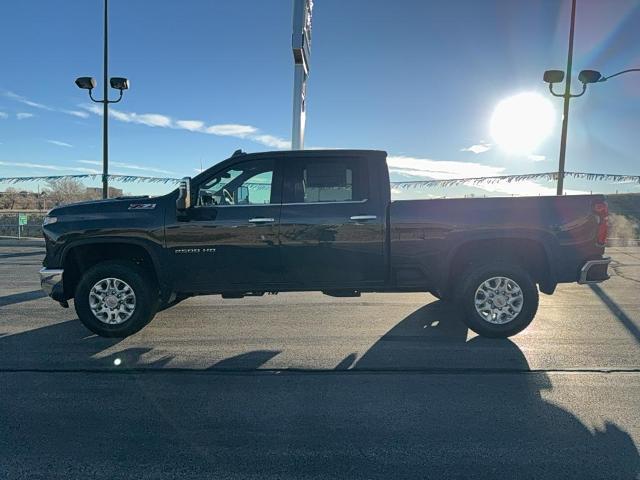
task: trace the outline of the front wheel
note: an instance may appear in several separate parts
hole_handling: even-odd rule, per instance
[[[105,261],[90,268],[82,277],[76,288],[74,304],[79,318],[88,329],[97,334],[104,337],[126,337],[137,332],[150,322],[155,314],[158,307],[158,294],[155,284],[141,267],[132,262],[124,261]]]
[[[466,326],[483,337],[506,338],[521,332],[531,323],[537,311],[539,299],[537,287],[527,272],[515,264],[503,262],[492,262],[471,267],[459,279],[460,283],[457,290],[456,298],[463,308]]]

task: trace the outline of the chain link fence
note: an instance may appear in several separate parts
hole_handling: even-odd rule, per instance
[[[46,211],[0,211],[0,236],[19,238],[42,238],[42,225],[43,219],[46,215]]]

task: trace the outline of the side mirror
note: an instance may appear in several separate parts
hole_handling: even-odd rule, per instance
[[[191,177],[185,177],[180,181],[179,188],[179,195],[176,201],[176,208],[178,212],[183,213],[191,207]]]

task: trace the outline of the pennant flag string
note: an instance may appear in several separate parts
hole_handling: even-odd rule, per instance
[[[478,177],[441,179],[434,179],[411,181],[390,181],[392,187],[403,189],[438,187],[446,187],[467,184],[473,185],[484,184],[492,184],[500,182],[543,181],[557,181],[559,172],[545,172],[541,173]],[[606,181],[616,183],[640,183],[640,175],[628,175],[601,173],[577,172],[565,172],[564,177],[594,181]],[[71,175],[39,176],[13,177],[0,177],[0,183],[15,184],[25,182],[53,182],[66,179],[86,179],[95,180],[103,178],[101,174],[73,174]],[[125,183],[147,183],[178,184],[181,179],[172,177],[157,177],[111,174],[107,177],[113,181]],[[258,188],[265,185],[257,184],[244,184]]]
[[[447,179],[434,179],[415,181],[410,181],[390,182],[393,187],[404,189],[427,187],[446,187],[467,184],[473,185],[484,184],[492,184],[502,182],[510,183],[515,182],[539,180],[548,181],[557,181],[558,177],[558,172],[544,172],[542,173],[478,177]],[[581,172],[565,172],[564,177],[589,180],[592,181],[607,181],[617,183],[640,183],[640,175],[627,175]]]

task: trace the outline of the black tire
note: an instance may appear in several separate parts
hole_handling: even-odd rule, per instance
[[[539,298],[537,287],[528,273],[515,263],[503,261],[497,261],[473,265],[458,278],[459,283],[456,292],[456,301],[464,309],[464,321],[469,328],[481,336],[493,338],[506,338],[514,335],[522,331],[531,323],[538,309]],[[493,322],[488,320],[489,315],[485,316],[481,315],[475,307],[476,293],[483,283],[495,277],[503,277],[512,280],[520,289],[522,293],[522,302],[515,302],[522,307],[514,318],[502,324],[497,323],[494,317]],[[510,307],[505,306],[505,316],[516,311],[512,309],[507,311]],[[506,298],[501,296],[501,302]],[[478,294],[483,298],[483,293]]]
[[[96,334],[105,337],[112,337],[123,338],[138,332],[152,320],[157,310],[159,302],[159,296],[157,287],[146,271],[133,262],[125,261],[110,260],[92,266],[81,278],[76,289],[74,303],[76,312],[81,322],[90,330]],[[89,295],[92,288],[99,281],[108,278],[115,278],[126,282],[135,295],[135,306],[130,317],[121,323],[117,324],[109,324],[102,321],[92,312],[89,300]]]

